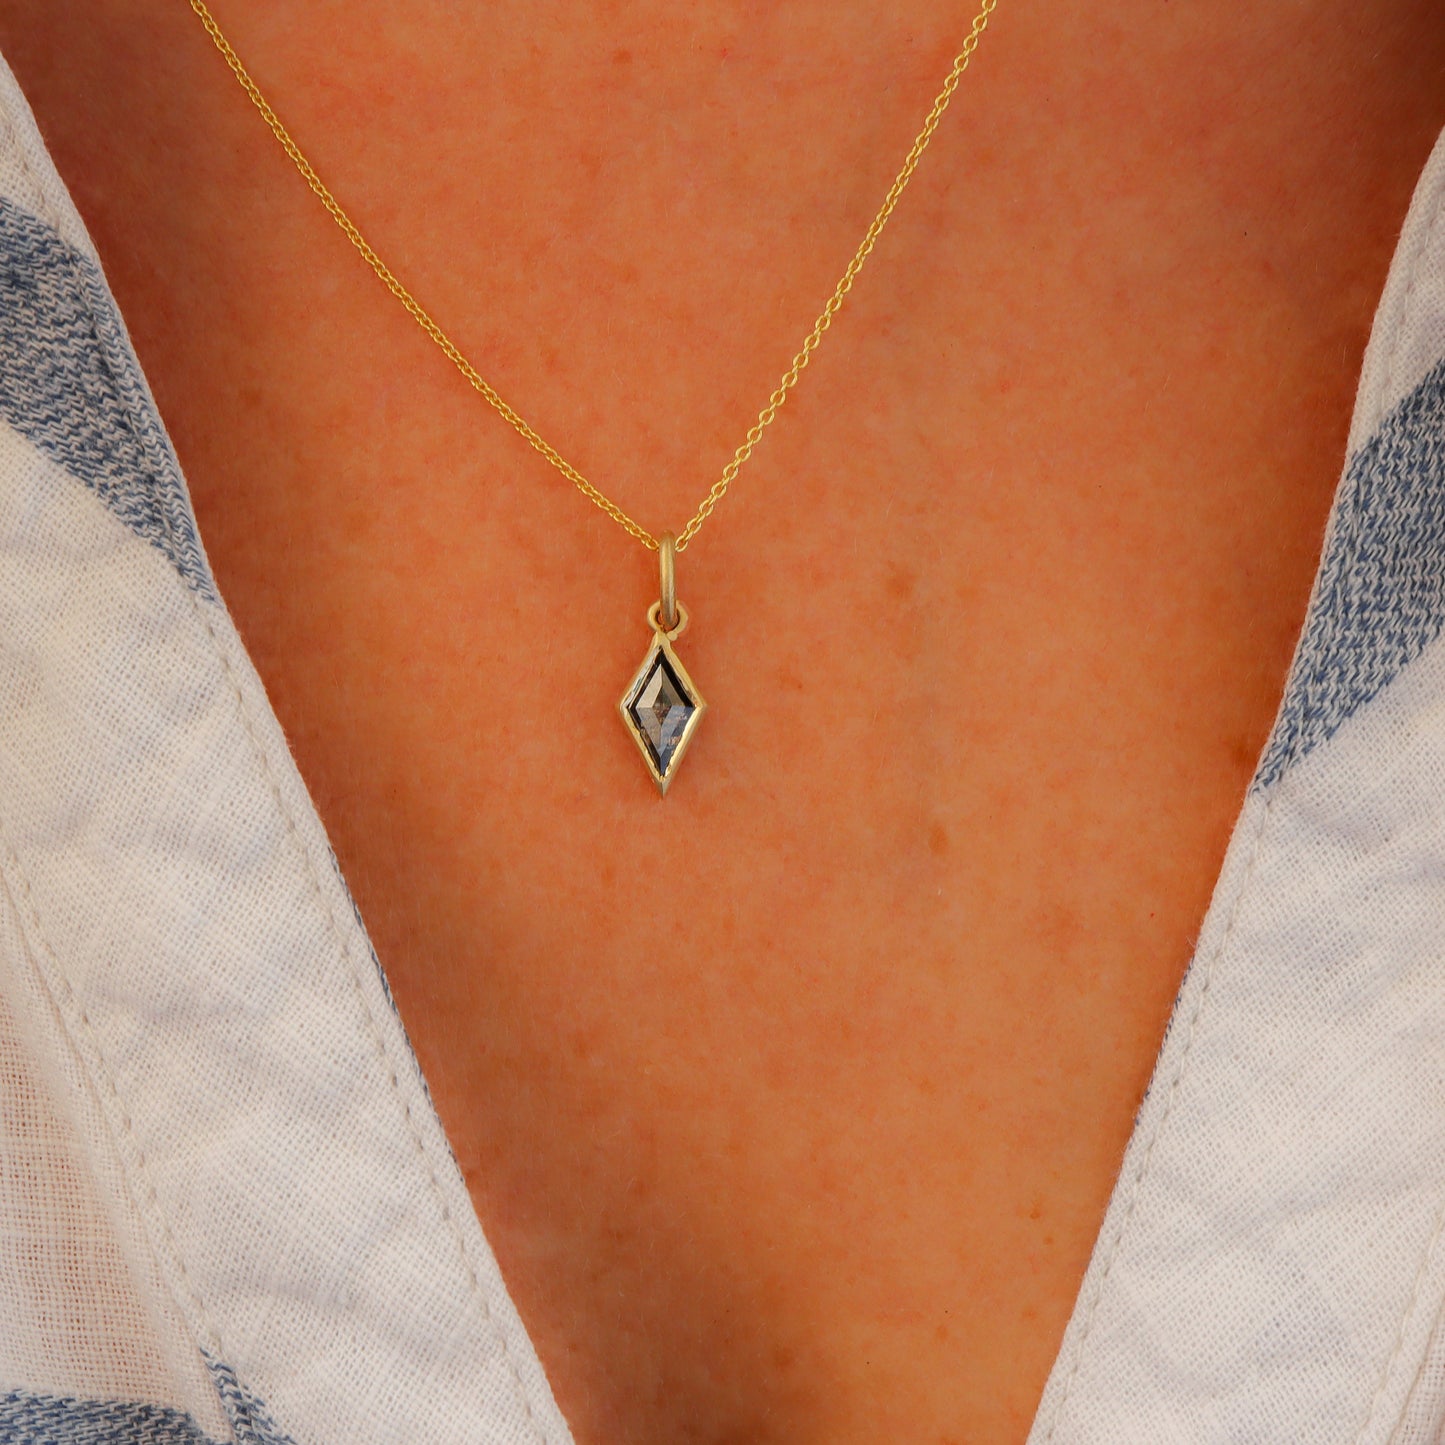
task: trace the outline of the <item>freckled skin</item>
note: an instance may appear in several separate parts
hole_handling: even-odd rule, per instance
[[[1445,117],[1443,14],[1424,0],[1221,9],[1004,0],[916,187],[778,424],[678,569],[693,624],[678,646],[711,709],[667,800],[660,803],[613,708],[645,649],[655,563],[535,459],[472,396],[333,232],[182,7],[121,0],[0,0],[0,35],[104,258],[188,474],[208,550],[368,922],[478,1209],[580,1445],[870,1445],[879,1440],[1019,1445],[1054,1357],[1240,800],[1277,704],[1338,471],[1365,334],[1414,180]],[[217,12],[297,136],[397,271],[541,432],[651,527],[678,527],[729,455],[857,242],[968,20],[925,4],[423,6],[402,0],[247,0]]]

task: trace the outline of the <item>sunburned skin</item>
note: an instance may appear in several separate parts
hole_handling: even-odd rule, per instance
[[[1280,696],[1338,474],[1365,337],[1413,184],[1445,119],[1445,12],[1432,0],[1237,6],[1002,0],[957,101],[885,240],[779,421],[678,567],[691,624],[679,652],[711,706],[665,801],[659,800],[615,707],[647,644],[657,565],[491,415],[358,260],[290,167],[181,0],[0,0],[0,39],[92,231],[185,466],[214,572],[280,715],[381,957],[484,1226],[579,1445],[1021,1445],[1056,1353],[1235,817]],[[215,13],[314,161],[396,271],[541,433],[653,530],[679,527],[732,453],[863,233],[973,13],[920,0],[735,4],[217,0]]]

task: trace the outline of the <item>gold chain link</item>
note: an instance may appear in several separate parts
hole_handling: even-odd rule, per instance
[[[552,447],[480,374],[440,326],[388,268],[317,173],[255,83],[202,0],[188,1],[225,61],[303,178],[371,269],[486,402],[537,452],[621,527],[650,550],[658,550],[660,540],[632,518]],[[815,323],[744,439],[677,538],[676,551],[683,551],[721,500],[782,407],[834,319],[877,242],[952,99],[998,0],[984,1],[923,124],[868,230]]]

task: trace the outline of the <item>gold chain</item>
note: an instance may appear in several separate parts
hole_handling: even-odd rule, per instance
[[[552,447],[480,374],[438,324],[388,268],[317,173],[255,83],[202,0],[188,1],[225,61],[300,173],[345,235],[382,282],[454,364],[466,380],[521,437],[606,514],[650,550],[658,550],[660,540],[632,518]],[[967,68],[998,0],[984,1],[915,140],[862,241],[816,321],[738,449],[676,539],[676,551],[683,551],[721,500],[781,408],[840,309],[886,225],[941,120]]]

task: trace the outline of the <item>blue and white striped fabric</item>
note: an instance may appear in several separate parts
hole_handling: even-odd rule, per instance
[[[571,1439],[479,1226],[326,839],[258,680],[212,584],[178,467],[88,239],[10,75],[0,70],[0,1445],[458,1445],[560,1445]],[[1445,143],[1421,178],[1364,364],[1351,442],[1308,617],[1278,721],[1247,798],[1079,1299],[1031,1435],[1031,1445],[1164,1445],[1185,1442],[1436,1445],[1445,1434],[1445,334]]]

